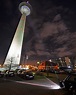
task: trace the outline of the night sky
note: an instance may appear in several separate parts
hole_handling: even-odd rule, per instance
[[[67,56],[76,56],[76,0],[29,0],[29,4],[30,3],[32,7],[32,11],[31,15],[28,16],[27,19],[25,30],[25,32],[23,44],[22,53],[22,57],[26,57],[28,55],[29,60],[46,60],[50,58],[57,58]],[[19,4],[23,1],[28,1],[26,0],[1,0],[0,3],[0,63],[3,63],[9,48],[11,42],[14,35],[16,29],[21,16],[21,14],[19,10],[18,9]]]

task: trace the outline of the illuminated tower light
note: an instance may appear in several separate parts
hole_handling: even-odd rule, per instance
[[[20,2],[19,9],[22,14],[25,13],[27,17],[31,12],[31,6],[28,2],[26,3],[27,2],[22,2],[21,4]]]
[[[31,5],[29,3],[23,2],[19,4],[19,9],[22,14],[21,18],[16,31],[13,39],[10,47],[7,55],[3,66],[7,68],[9,68],[10,64],[11,66],[11,70],[14,66],[14,68],[18,68],[17,67],[20,63],[21,53],[23,40],[24,32],[25,27],[26,17],[27,16],[31,13]],[[12,59],[13,59],[13,60],[12,61]]]

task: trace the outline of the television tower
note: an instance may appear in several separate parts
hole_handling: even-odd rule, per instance
[[[19,9],[22,14],[22,15],[17,28],[14,36],[11,44],[8,52],[4,63],[3,65],[6,69],[10,69],[8,68],[12,69],[16,69],[19,65],[20,63],[21,53],[23,41],[24,33],[25,28],[26,16],[30,15],[31,11],[31,5],[27,2],[23,2],[19,4]]]

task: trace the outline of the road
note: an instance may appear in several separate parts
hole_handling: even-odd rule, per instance
[[[15,81],[11,80],[13,81],[7,80],[2,81],[4,82],[0,82],[0,95],[59,95],[57,94],[62,95],[63,95],[64,92],[63,91],[59,89],[60,90],[56,89],[55,90],[50,88],[53,86],[53,82],[52,82],[47,79],[46,80],[42,80],[34,81],[35,80],[31,81],[33,80],[27,81]],[[49,85],[47,84],[50,83]]]

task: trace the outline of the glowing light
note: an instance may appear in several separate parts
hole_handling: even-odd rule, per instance
[[[0,68],[2,66],[0,63]]]
[[[27,64],[25,68],[27,71],[29,68],[29,66]]]
[[[40,62],[37,62],[37,64],[40,64]]]
[[[22,14],[25,13],[27,17],[31,12],[31,5],[27,2],[22,2],[21,4],[20,2],[19,9]]]
[[[51,89],[60,89],[60,86],[55,84],[53,85],[45,84],[47,85],[35,83],[26,82],[20,81],[13,81],[15,82],[23,84],[27,84],[36,86],[40,86],[45,87]]]
[[[58,85],[51,85],[51,88],[54,89],[59,89],[62,88]]]
[[[51,58],[49,61],[52,62]]]

